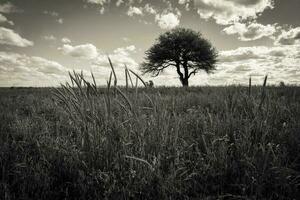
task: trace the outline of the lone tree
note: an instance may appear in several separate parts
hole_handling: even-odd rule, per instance
[[[215,69],[215,64],[217,60],[217,50],[213,47],[209,41],[202,37],[201,33],[194,31],[190,29],[180,28],[175,28],[159,36],[156,42],[150,49],[146,51],[146,61],[142,64],[140,68],[143,73],[149,73],[154,76],[158,76],[163,70],[169,67],[174,67],[179,75],[179,78],[183,86],[189,86],[189,78],[194,75],[201,70],[204,70],[208,73]]]

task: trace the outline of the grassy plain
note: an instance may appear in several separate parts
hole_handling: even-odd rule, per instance
[[[291,86],[279,87],[243,87],[239,86],[217,87],[163,88],[135,88],[131,89],[121,88],[94,88],[92,83],[88,86],[83,81],[80,89],[67,85],[57,90],[52,88],[0,88],[0,198],[5,200],[14,199],[297,199],[300,195],[300,88]]]

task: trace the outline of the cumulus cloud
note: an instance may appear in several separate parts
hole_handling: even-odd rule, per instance
[[[268,74],[270,83],[274,84],[278,84],[280,81],[284,81],[288,83],[293,84],[299,83],[300,77],[300,71],[298,65],[300,61],[299,55],[300,53],[300,45],[293,45],[291,46],[279,46],[269,47],[263,46],[241,47],[234,50],[222,51],[220,53],[218,68],[220,69],[212,77],[211,81],[213,81],[215,75],[220,79],[223,77],[223,80],[229,83],[231,80],[235,80],[235,83],[246,84],[248,76],[253,76],[257,81],[261,80],[263,76]],[[231,77],[231,79],[227,79],[227,77]]]
[[[256,19],[260,13],[262,13],[265,9],[269,8],[273,8],[273,0],[195,0],[195,7],[198,8],[198,13],[202,19],[208,19],[212,18],[219,24],[226,25],[245,19]]]
[[[180,19],[179,21],[180,16],[170,12],[169,13],[163,14],[157,14],[155,18],[155,20],[159,26],[160,28],[165,29],[170,29],[174,28],[179,25],[180,21]]]
[[[0,27],[0,44],[12,45],[13,46],[24,47],[33,46],[34,43],[33,42],[23,38],[17,33],[10,29],[2,27]]]
[[[136,47],[133,45],[129,45],[131,46],[121,47],[116,49],[111,52],[112,53],[107,54],[103,53],[102,54],[100,50],[98,50],[99,52],[98,56],[94,58],[89,60],[90,64],[90,70],[92,71],[96,78],[98,83],[101,84],[106,84],[106,81],[109,77],[111,70],[107,55],[108,56],[109,56],[113,64],[116,74],[118,78],[118,85],[123,85],[125,84],[125,80],[124,71],[125,65],[130,69],[131,69],[137,72],[138,66],[138,64],[132,56],[136,51]]]
[[[233,35],[231,34],[236,34],[239,36],[239,40],[244,41],[250,41],[260,39],[264,37],[272,37],[275,32],[276,32],[276,28],[275,25],[269,25],[271,24],[265,25],[264,25],[254,22],[255,23],[246,24],[237,22],[232,25],[227,27],[224,29],[223,30],[226,34]]]
[[[144,7],[145,12],[151,14],[156,14],[157,12],[150,4],[146,4]]]
[[[87,3],[96,4],[100,5],[104,5],[105,2],[106,4],[107,0],[86,0]]]
[[[256,60],[263,59],[270,60],[279,59],[283,59],[280,57],[284,57],[288,59],[298,59],[297,56],[300,52],[300,46],[296,45],[292,45],[294,46],[274,46],[272,47],[262,46],[242,47],[232,50],[221,51],[219,54],[219,60],[221,63],[228,62],[237,62],[241,61],[243,62],[252,59]]]
[[[178,4],[180,5],[184,5],[185,6],[185,10],[189,11],[190,9],[190,5],[192,1],[193,0],[178,0]]]
[[[98,52],[96,47],[92,44],[85,44],[74,46],[68,44],[64,44],[62,47],[58,48],[59,50],[63,52],[63,54],[71,56],[76,58],[87,59],[92,59],[98,56]]]
[[[127,15],[130,16],[139,15],[143,15],[143,13],[142,8],[134,7],[135,6],[130,6],[127,12]]]
[[[97,5],[101,8],[99,8],[99,13],[102,14],[104,14],[105,10],[104,5],[111,2],[110,0],[85,0],[85,2],[90,4]],[[123,3],[122,0],[118,0],[116,3],[117,8],[118,7]],[[86,9],[86,6],[85,7]]]
[[[45,86],[54,85],[58,85],[60,81],[64,81],[61,79],[66,78],[68,69],[56,62],[40,57],[31,57],[26,55],[9,52],[0,52],[0,86],[12,86],[17,85],[36,86],[36,83],[40,83]]]
[[[164,9],[160,11],[156,10],[151,4],[147,3],[142,7],[140,7],[130,6],[127,12],[127,15],[131,17],[136,15],[143,16],[148,14],[149,15],[154,16],[154,20],[160,28],[165,29],[170,29],[174,28],[179,25],[180,21],[181,13],[178,8],[173,8],[171,3],[168,1],[163,2],[167,4],[167,8]],[[146,24],[152,24],[148,22],[140,19],[140,21],[145,23]]]
[[[125,2],[122,0],[118,0],[116,3],[117,8],[118,7]]]
[[[131,46],[116,48],[113,52],[109,54],[109,56],[115,66],[120,67],[122,67],[122,72],[123,70],[124,65],[126,65],[131,68],[135,68],[139,65],[137,63],[131,56],[132,53],[135,53],[136,49],[137,48],[133,45],[129,45]],[[105,67],[109,66],[107,55],[103,54],[99,54],[99,55],[95,60],[94,58],[93,65],[96,66],[100,66]]]
[[[46,74],[56,74],[61,75],[64,73],[66,73],[66,68],[64,67],[60,64],[54,61],[51,61],[41,57],[30,57],[29,62],[30,60],[31,66],[31,67],[38,71],[43,73]]]
[[[69,38],[65,37],[64,36],[61,40],[61,42],[66,44],[71,43],[71,40]]]
[[[121,71],[122,74],[124,70],[124,65],[128,65],[126,66],[133,68],[131,69],[136,69],[138,65],[138,63],[132,58],[132,54],[137,52],[136,51],[136,47],[134,45],[130,45],[125,47],[121,47],[114,50],[110,53],[109,54],[105,53],[101,53],[103,52],[101,50],[96,48],[93,44],[85,44],[76,46],[72,46],[69,44],[64,44],[63,46],[58,49],[63,52],[63,54],[71,56],[75,58],[83,59],[89,63],[93,72],[99,72],[99,69],[101,69],[109,74],[110,70],[110,67],[107,56],[109,56],[111,59],[115,67],[117,67],[116,71],[118,71],[118,67]]]
[[[262,47],[242,47],[234,50],[221,51],[219,54],[219,58],[218,58],[221,63],[228,62],[234,62],[246,60],[253,59],[260,59],[262,58],[262,54],[258,54],[257,52],[261,53],[262,51],[265,52],[266,48],[262,49]]]
[[[14,24],[13,22],[8,20],[5,16],[0,13],[0,23],[7,23],[11,25],[15,25]]]
[[[66,68],[64,67],[60,64],[54,61],[51,61],[41,57],[31,57],[23,54],[19,54],[10,52],[0,52],[0,64],[3,70],[5,67],[7,72],[12,71],[10,72],[37,71],[42,72],[46,74],[60,74],[66,72]]]
[[[298,28],[293,28],[287,31],[283,30],[282,30],[281,34],[280,34],[275,42],[275,44],[284,45],[292,45],[298,43],[299,43],[300,39],[300,27],[296,27]]]

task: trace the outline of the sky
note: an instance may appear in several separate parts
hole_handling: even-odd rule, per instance
[[[176,27],[190,28],[202,33],[203,37],[208,39],[219,52],[217,67],[214,73],[208,75],[203,71],[190,78],[190,85],[218,85],[247,84],[250,75],[254,84],[262,84],[265,74],[270,84],[279,84],[282,80],[286,84],[300,85],[300,0],[133,0],[0,0],[0,87],[32,86],[37,87],[57,86],[68,81],[68,72],[74,70],[78,72],[82,71],[87,78],[93,73],[99,85],[105,85],[111,71],[107,59],[107,54],[111,58],[117,73],[119,83],[124,85],[124,65],[141,75],[139,68],[145,57],[145,53],[155,42],[159,35]],[[146,75],[141,76],[147,81],[152,80],[154,85],[167,86],[181,86],[176,70],[171,68],[166,70],[157,77]]]

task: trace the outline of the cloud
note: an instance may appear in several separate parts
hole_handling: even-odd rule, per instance
[[[46,15],[52,16],[50,17],[56,18],[56,20],[59,24],[63,24],[64,21],[63,18],[59,18],[60,14],[55,11],[50,11],[46,10],[42,12]]]
[[[238,34],[239,38],[239,40],[244,41],[250,41],[260,39],[264,37],[272,37],[275,32],[276,32],[276,28],[275,25],[269,25],[271,24],[265,25],[264,25],[254,22],[255,23],[246,24],[237,22],[232,25],[223,29],[224,32],[229,35],[236,34]]]
[[[227,25],[241,20],[248,19],[256,19],[260,13],[262,13],[265,9],[269,8],[273,9],[273,0],[195,0],[195,7],[198,8],[198,13],[202,19],[209,19],[211,18],[215,20],[217,24]]]
[[[4,71],[11,72],[38,71],[47,74],[60,74],[66,72],[66,68],[64,67],[60,64],[54,61],[51,61],[41,57],[32,57],[25,55],[9,52],[0,52],[0,64],[2,67],[2,69],[6,68],[6,70]]]
[[[221,51],[219,54],[219,62],[223,63],[226,62],[231,62],[242,61],[252,59],[260,59],[262,58],[262,54],[260,54],[262,51],[265,52],[265,47],[263,51],[262,48],[263,47],[241,47],[234,50]],[[259,50],[259,54],[257,53]]]
[[[55,41],[56,39],[56,37],[52,35],[47,35],[43,37],[45,40],[50,41]]]
[[[113,52],[109,54],[109,56],[115,66],[120,67],[122,67],[122,72],[123,70],[124,65],[126,65],[131,68],[135,68],[139,65],[137,63],[131,56],[132,53],[135,53],[136,49],[137,48],[133,45],[129,45],[131,46],[116,48]],[[109,66],[107,55],[102,54],[98,54],[100,55],[93,61],[93,65],[98,66]]]
[[[121,38],[124,42],[128,42],[132,40],[131,39],[127,37],[123,37]]]
[[[118,0],[116,3],[117,8],[118,7],[125,2],[122,0]]]
[[[22,11],[18,9],[10,2],[6,2],[8,3],[0,4],[0,13],[6,13],[6,14],[15,12],[19,12]]]
[[[292,46],[275,46],[271,47],[263,46],[241,47],[238,48],[233,50],[220,51],[219,54],[219,58],[218,58],[220,63],[229,62],[235,62],[239,61],[243,62],[251,59],[258,60],[270,60],[283,59],[280,57],[283,57],[287,59],[298,59],[297,55],[299,55],[300,51],[300,46],[298,45],[294,45]]]
[[[31,63],[31,67],[32,67],[36,70],[45,74],[56,74],[61,75],[67,71],[65,67],[64,67],[60,64],[54,61],[51,61],[44,58],[38,57],[32,57],[29,59]]]
[[[144,7],[144,11],[147,13],[152,14],[156,14],[157,12],[150,4],[146,4]]]
[[[60,15],[56,12],[54,11],[50,11],[46,10],[42,12],[46,15],[49,15],[53,17],[57,17]]]
[[[71,40],[69,38],[65,37],[64,37],[61,39],[62,43],[68,44],[66,43],[71,43]]]
[[[105,8],[103,7],[101,8],[100,8],[99,12],[100,14],[104,14],[105,10]]]
[[[160,28],[165,29],[170,29],[174,28],[179,25],[180,21],[181,13],[178,8],[173,8],[171,3],[167,1],[163,2],[166,3],[168,8],[162,10],[162,12],[158,12],[153,6],[148,3],[145,4],[144,7],[140,7],[130,6],[127,12],[127,15],[131,17],[135,15],[143,16],[147,14],[150,15],[154,16],[154,20],[158,25]],[[140,22],[142,22],[146,24],[151,24],[151,23],[140,19]]]
[[[178,0],[178,3],[181,4],[185,4],[189,2],[189,0]]]
[[[238,48],[234,50],[222,51],[220,53],[218,67],[217,71],[211,78],[212,83],[215,75],[218,79],[222,79],[228,83],[232,83],[231,80],[234,80],[235,83],[246,84],[248,76],[254,76],[254,80],[260,81],[264,75],[269,75],[269,83],[273,84],[277,84],[282,81],[293,84],[300,83],[300,71],[298,65],[300,61],[300,45],[293,45],[289,46],[280,46],[268,47],[264,46],[242,47]],[[228,80],[227,77],[232,77]]]
[[[31,57],[26,55],[9,52],[0,52],[0,86],[11,86],[15,85],[28,86],[37,86],[36,83],[46,86],[53,85],[58,85],[59,82],[64,81],[63,79],[66,79],[68,69],[56,62],[40,57]]]
[[[56,21],[60,24],[64,24],[62,23],[64,22],[62,18],[60,18]]]
[[[0,28],[0,44],[12,45],[13,46],[24,47],[33,46],[34,43],[33,42],[23,38],[20,35],[16,33],[12,30],[7,28],[1,27]]]
[[[130,16],[139,15],[143,15],[143,13],[142,8],[134,7],[130,6],[127,12],[127,15]]]
[[[68,44],[64,44],[59,50],[63,52],[63,54],[71,56],[75,58],[83,59],[89,63],[93,72],[99,72],[99,69],[102,68],[109,74],[110,71],[110,67],[107,56],[109,56],[116,67],[121,68],[122,74],[124,69],[124,65],[128,65],[126,66],[137,69],[138,64],[137,63],[132,57],[131,55],[136,52],[136,48],[134,45],[130,45],[125,47],[121,47],[114,50],[110,53],[108,54],[104,53],[103,54],[101,50],[96,48],[93,44],[85,44],[76,46],[72,46]],[[118,71],[118,69],[115,70]]]
[[[299,43],[300,39],[300,27],[296,27],[298,28],[293,28],[287,31],[283,30],[282,31],[280,35],[278,37],[275,42],[275,44],[280,45],[292,45],[298,43]]]
[[[0,23],[7,23],[11,25],[15,25],[14,24],[13,22],[8,20],[5,16],[0,13]]]
[[[96,47],[92,44],[85,44],[74,46],[72,46],[68,44],[64,44],[62,47],[58,48],[59,50],[63,52],[63,54],[71,56],[76,58],[87,59],[92,59],[98,56],[98,52]]]
[[[0,13],[0,23],[6,22],[7,20],[7,18],[5,16]]]
[[[107,1],[108,0],[86,0],[87,3],[96,4],[100,5],[104,5]]]
[[[148,3],[143,6],[145,7],[140,7],[130,6],[127,12],[128,17],[129,16],[140,15],[148,14],[152,15],[156,15],[157,13],[157,12],[154,8],[153,6],[152,6]]]
[[[100,6],[99,11],[100,14],[104,14],[105,10],[104,6],[106,3],[110,3],[112,1],[108,0],[85,0],[86,3]],[[122,0],[118,0],[116,3],[117,8],[118,7],[122,4]],[[85,8],[87,7],[85,4]]]
[[[160,28],[165,29],[170,29],[174,28],[179,25],[180,21],[179,18],[181,17],[178,15],[174,15],[176,14],[170,12],[166,14],[157,14],[155,18],[155,22],[156,21]]]
[[[136,47],[133,45],[129,45],[131,46],[117,48],[107,55],[110,57],[110,58],[113,64],[118,80],[118,85],[125,85],[125,77],[124,73],[125,65],[130,69],[131,69],[138,73],[138,64],[132,56],[136,51]],[[106,54],[100,53],[95,59],[91,60],[91,69],[96,77],[101,77],[101,79],[97,81],[101,84],[106,84],[105,80],[107,80],[111,71],[111,68]]]

